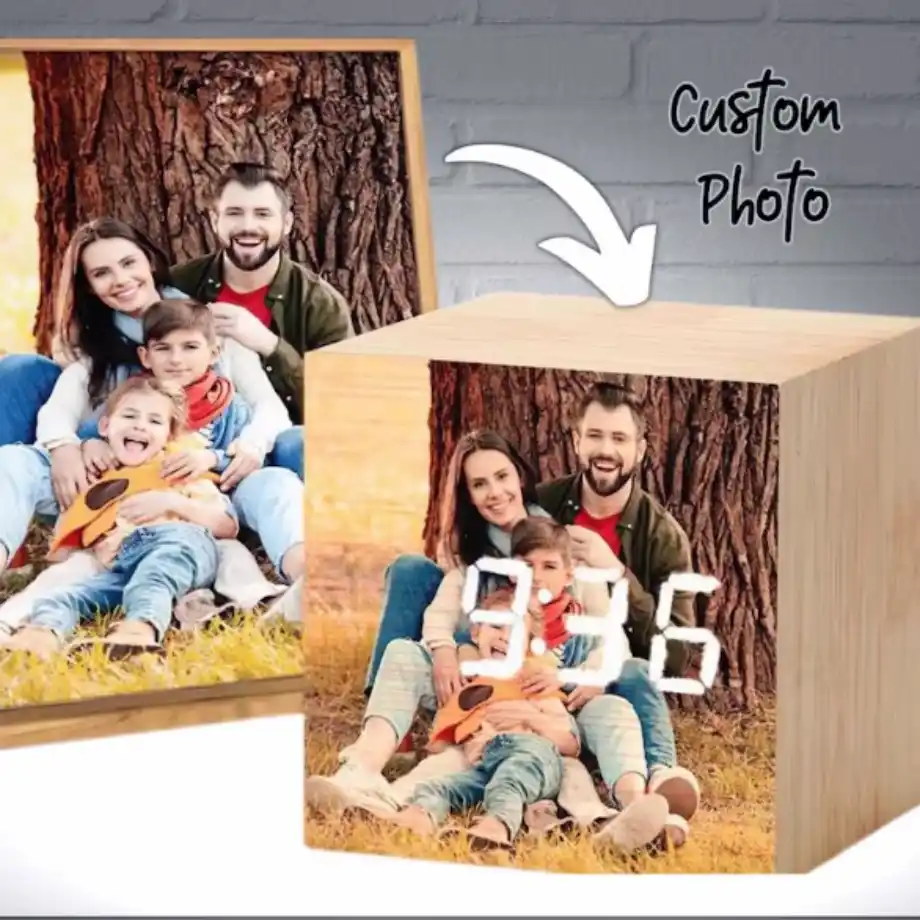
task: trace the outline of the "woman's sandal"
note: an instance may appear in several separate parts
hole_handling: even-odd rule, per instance
[[[528,806],[525,810],[524,819],[524,824],[527,829],[528,836],[541,838],[563,836],[575,829],[576,824],[572,816],[561,816],[557,804],[550,800],[542,800]]]

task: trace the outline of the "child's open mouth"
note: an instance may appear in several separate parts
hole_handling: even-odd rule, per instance
[[[141,436],[126,437],[122,440],[124,452],[127,457],[134,458],[142,457],[149,446],[149,440]]]

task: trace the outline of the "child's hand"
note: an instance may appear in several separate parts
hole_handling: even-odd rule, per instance
[[[557,671],[545,665],[526,660],[520,671],[520,681],[522,689],[525,693],[537,694],[560,689],[560,685]]]
[[[99,562],[104,566],[108,567],[114,559],[120,547],[122,535],[116,532],[112,532],[95,543],[93,547],[93,552]]]
[[[109,444],[101,439],[93,438],[82,442],[81,451],[84,464],[88,476],[97,478],[109,470],[115,469],[118,464]]]
[[[162,517],[175,510],[177,495],[168,489],[140,493],[125,499],[119,509],[119,516],[135,525],[142,525]]]
[[[244,478],[256,470],[261,468],[264,462],[264,454],[256,448],[240,440],[236,440],[227,448],[227,454],[233,458],[223,473],[220,480],[220,487],[222,491],[229,492]]]
[[[213,451],[205,449],[189,450],[170,454],[164,461],[161,467],[161,474],[168,482],[175,483],[197,478],[207,473],[216,465],[217,459]]]

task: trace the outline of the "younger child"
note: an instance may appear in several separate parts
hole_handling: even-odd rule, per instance
[[[58,651],[81,620],[122,607],[125,614],[105,638],[108,656],[116,661],[142,651],[159,650],[176,601],[191,590],[212,586],[218,571],[217,539],[234,539],[239,526],[230,501],[203,472],[190,471],[180,483],[171,483],[160,476],[167,451],[180,449],[186,411],[183,397],[152,377],[130,377],[110,395],[98,427],[119,468],[105,473],[60,516],[52,545],[52,555],[77,547],[91,550],[102,570],[77,584],[60,587],[36,601],[31,618],[6,641],[6,648],[24,650],[46,657]]]
[[[566,593],[574,578],[567,530],[549,519],[529,518],[519,523],[512,532],[512,555],[529,563],[533,572],[533,583],[525,627],[528,645],[523,666],[513,679],[474,678],[438,710],[432,729],[429,749],[434,752],[450,743],[462,744],[470,769],[419,785],[404,808],[389,819],[420,833],[432,833],[451,812],[482,803],[486,812],[469,830],[474,849],[511,846],[521,827],[525,808],[558,795],[563,773],[562,756],[578,756],[581,733],[565,705],[565,695],[553,673],[559,666],[576,667],[585,663],[595,641],[591,636],[568,636],[564,616],[580,613],[579,604]],[[470,633],[477,646],[462,644],[458,650],[461,662],[483,657],[504,657],[512,628],[473,623]],[[481,609],[509,609],[512,593],[501,588],[482,601]]]

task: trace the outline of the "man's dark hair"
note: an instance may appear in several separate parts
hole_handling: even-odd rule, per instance
[[[284,181],[279,173],[267,165],[254,162],[238,161],[229,165],[221,175],[217,182],[214,192],[214,201],[217,202],[227,186],[232,183],[237,183],[248,189],[254,188],[264,183],[270,184],[274,189],[285,211],[290,210],[291,204],[290,196]]]
[[[618,384],[600,382],[593,385],[586,393],[580,402],[576,422],[576,426],[581,424],[589,407],[594,404],[598,404],[608,411],[612,411],[624,405],[628,408],[636,425],[638,438],[644,438],[646,431],[646,421],[638,399],[632,391]]]

